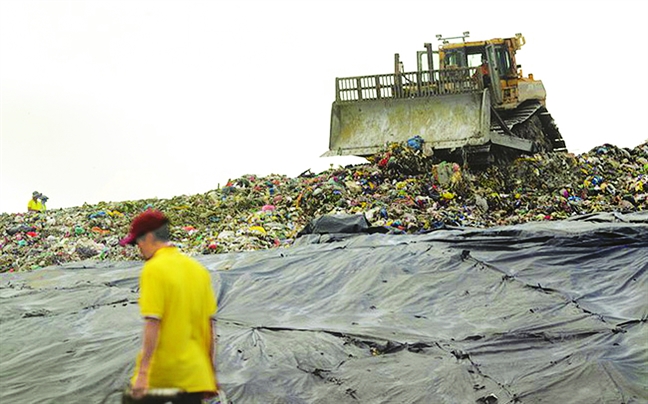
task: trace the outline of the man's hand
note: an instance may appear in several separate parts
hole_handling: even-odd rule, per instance
[[[148,387],[147,375],[139,373],[134,383],[131,387],[131,394],[133,398],[137,399],[141,399],[146,395]]]

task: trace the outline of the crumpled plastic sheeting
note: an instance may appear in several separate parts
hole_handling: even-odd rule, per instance
[[[0,272],[24,271],[88,259],[99,261],[137,260],[137,249],[123,249],[117,243],[124,236],[133,217],[148,207],[160,209],[170,217],[172,235],[184,252],[194,255],[290,247],[300,231],[314,218],[329,214],[363,214],[373,228],[385,227],[390,232],[420,233],[450,226],[477,227],[481,228],[522,223],[565,219],[573,216],[604,212],[628,213],[646,211],[648,204],[648,143],[630,149],[620,148],[608,144],[600,146],[578,156],[562,153],[537,154],[475,172],[450,162],[433,164],[421,151],[402,144],[389,144],[366,164],[334,168],[316,175],[307,171],[298,177],[245,175],[205,194],[159,199],[101,203],[51,211],[40,214],[0,214]]]
[[[638,212],[627,219],[625,215],[585,216],[578,220],[546,222],[481,229],[454,228],[416,235],[364,234],[333,242],[304,243],[285,249],[222,254],[198,257],[210,269],[218,300],[218,372],[220,383],[234,403],[595,403],[642,403],[648,401],[648,295],[648,214]],[[0,274],[0,361],[0,402],[77,403],[99,402],[112,390],[123,386],[132,371],[140,341],[141,323],[136,305],[139,262],[99,263],[89,261],[36,271]]]

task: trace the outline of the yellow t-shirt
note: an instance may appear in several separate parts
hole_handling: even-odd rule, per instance
[[[157,345],[153,354],[149,370],[149,388],[179,388],[187,392],[216,392],[216,383],[210,353],[211,318],[215,315],[217,308],[209,273],[198,261],[183,254],[175,247],[165,247],[160,249],[144,264],[140,278],[140,294],[139,303],[142,316],[161,319]],[[134,383],[142,358],[139,353],[132,382]]]
[[[44,210],[44,207],[41,202],[37,200],[35,202],[33,199],[29,199],[28,206],[27,205],[28,211],[39,211],[39,212]]]

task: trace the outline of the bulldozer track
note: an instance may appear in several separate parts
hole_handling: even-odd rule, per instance
[[[561,134],[552,117],[544,105],[537,101],[532,101],[506,113],[499,113],[507,128],[503,129],[495,119],[491,127],[491,131],[500,134],[506,134],[511,131],[515,136],[531,140],[533,140],[536,147],[536,152],[560,151],[567,151],[566,146]]]
[[[491,131],[501,135],[509,135],[533,141],[534,147],[532,153],[545,152],[563,152],[567,151],[565,143],[551,115],[543,104],[537,101],[531,101],[518,108],[498,114],[500,119],[492,119]],[[507,164],[524,153],[494,144],[473,148],[464,154],[442,155],[446,158],[452,156],[455,161],[459,160],[475,168],[486,168],[493,164]],[[506,125],[504,129],[501,124]]]

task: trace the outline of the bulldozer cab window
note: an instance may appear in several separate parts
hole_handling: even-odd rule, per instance
[[[444,60],[446,66],[465,67],[465,54],[461,51],[456,50],[458,51],[454,51],[446,53]]]
[[[471,54],[467,55],[468,63],[468,67],[476,67],[480,65],[481,65],[482,56],[482,52],[477,54]]]
[[[515,70],[512,67],[511,59],[509,54],[505,47],[498,47],[496,50],[497,63],[499,71],[505,76],[512,74],[515,74]]]

